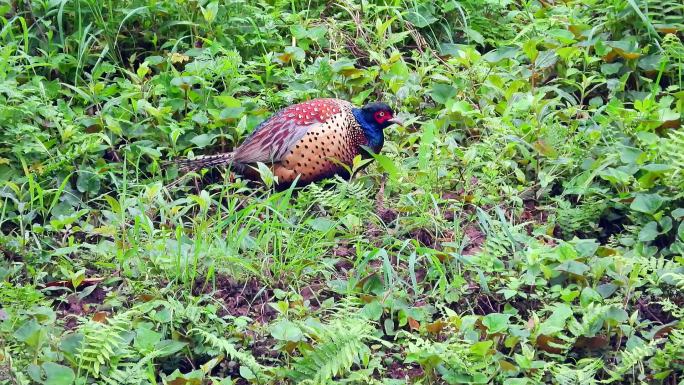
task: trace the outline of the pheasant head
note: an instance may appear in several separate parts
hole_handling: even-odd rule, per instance
[[[365,135],[368,139],[369,145],[374,151],[378,152],[382,147],[384,143],[384,139],[383,130],[393,124],[403,125],[403,121],[394,115],[394,111],[387,104],[378,102],[367,104],[361,108],[356,108],[352,110],[354,116],[361,127]]]

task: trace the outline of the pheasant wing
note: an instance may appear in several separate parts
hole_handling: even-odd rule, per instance
[[[311,127],[324,123],[334,115],[341,113],[345,102],[337,99],[316,99],[290,106],[280,111],[259,125],[255,130],[235,152],[233,160],[240,163],[253,163],[258,162],[271,163],[280,161],[301,138],[308,132]]]

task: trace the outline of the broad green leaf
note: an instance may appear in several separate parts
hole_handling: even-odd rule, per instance
[[[619,62],[615,63],[605,63],[601,65],[601,72],[606,75],[612,75],[617,74],[620,70],[622,68],[623,64]]]
[[[541,154],[549,158],[555,158],[559,155],[555,148],[542,139],[540,139],[536,141],[531,145]]]
[[[586,258],[594,256],[600,245],[595,239],[578,239],[570,242],[574,245],[576,251],[577,251],[579,256]]]
[[[154,347],[155,355],[161,357],[170,356],[180,351],[188,345],[188,343],[180,341],[167,339],[168,340],[163,340],[156,343]]]
[[[222,120],[232,119],[236,119],[242,116],[246,108],[242,107],[227,107],[223,109],[222,109],[218,117]]]
[[[639,50],[638,43],[633,39],[628,40],[611,41],[606,43],[613,49],[613,51],[625,59],[632,60],[641,57],[641,53]]]
[[[337,222],[325,217],[318,217],[316,218],[310,219],[307,223],[311,228],[317,231],[322,232],[327,232],[333,229],[337,226]]]
[[[641,231],[639,233],[638,237],[639,241],[644,242],[649,242],[655,240],[660,233],[658,230],[658,225],[656,221],[651,221],[642,227]]]
[[[508,46],[496,49],[489,52],[483,56],[483,59],[491,63],[497,63],[505,59],[514,58],[520,51],[519,47],[513,46]]]
[[[276,339],[282,341],[298,342],[305,340],[304,335],[301,329],[295,324],[291,321],[284,319],[274,324],[271,328],[271,336]]]
[[[436,83],[432,85],[432,89],[430,93],[431,97],[438,103],[444,104],[450,99],[456,96],[457,92],[456,88],[452,86],[447,84]]]
[[[122,213],[121,206],[118,200],[114,198],[109,195],[104,195],[105,200],[108,202],[111,211],[116,214],[120,214]]]
[[[541,69],[545,69],[550,67],[554,65],[558,61],[558,57],[555,52],[550,50],[540,52],[535,61],[535,67]]]
[[[575,42],[575,36],[570,30],[562,28],[555,28],[548,31],[547,33],[551,36],[557,39],[561,44],[565,45],[569,45]]]
[[[437,130],[436,125],[434,121],[430,121],[422,126],[423,133],[420,144],[419,151],[419,162],[418,162],[420,170],[427,170],[429,166],[428,163],[430,159],[432,152],[432,145],[435,138],[435,134]]]
[[[565,325],[568,319],[573,315],[573,311],[568,305],[564,304],[559,304],[553,307],[553,311],[548,319],[541,323],[540,328],[540,333],[546,335],[553,335],[556,333],[565,329]]]
[[[144,352],[148,353],[152,351],[154,347],[162,338],[162,334],[152,330],[148,327],[140,327],[136,330],[136,334],[133,346],[138,349]]]
[[[244,365],[241,365],[239,369],[240,376],[246,380],[250,381],[251,380],[255,380],[256,378],[255,374],[254,374],[250,368]]]
[[[238,99],[231,95],[227,94],[223,94],[214,97],[215,100],[221,103],[221,105],[225,108],[237,108],[242,107],[242,102]]]
[[[485,39],[483,35],[477,31],[471,28],[464,28],[463,30],[470,39],[474,42],[478,44],[483,44],[485,43]]]
[[[388,174],[390,178],[396,180],[399,176],[399,169],[395,164],[392,159],[382,154],[373,154],[373,156],[378,163],[381,169]]]
[[[406,15],[406,19],[417,28],[423,28],[434,23],[439,20],[434,15],[435,10],[431,3],[423,3],[417,5],[413,7],[408,8],[408,12]]]
[[[625,309],[614,306],[609,309],[606,315],[606,320],[613,321],[611,322],[615,325],[625,322],[629,319],[629,316]]]
[[[541,39],[533,39],[535,38],[527,40],[524,44],[523,43],[522,49],[525,54],[531,62],[535,61],[539,53],[537,46],[541,41],[539,40]]]
[[[603,303],[603,297],[598,292],[593,289],[589,287],[585,287],[581,292],[580,297],[580,303],[583,307],[587,307],[590,303]]]
[[[562,263],[555,268],[555,270],[570,273],[575,275],[582,276],[588,271],[590,270],[589,266],[583,263],[576,261],[573,260]]]
[[[674,209],[671,214],[674,219],[677,220],[684,218],[684,208],[680,208],[682,207]]]
[[[261,180],[262,180],[267,187],[271,187],[277,182],[277,178],[270,167],[265,164],[261,162],[257,162],[257,171]]]
[[[218,1],[213,1],[208,4],[204,7],[201,8],[201,9],[205,22],[209,24],[213,23],[218,13],[219,3]]]
[[[35,347],[39,344],[42,334],[41,332],[44,330],[35,320],[31,319],[26,321],[13,333],[13,337],[18,341],[26,343],[27,345]]]
[[[557,246],[554,250],[556,257],[559,262],[565,262],[569,261],[574,260],[578,257],[577,250],[569,243],[564,242]]]
[[[371,320],[376,321],[380,319],[383,313],[383,306],[379,301],[375,300],[363,306],[362,314]]]
[[[631,180],[632,176],[620,169],[611,167],[603,170],[599,172],[599,176],[603,179],[614,184],[621,185],[628,184]]]
[[[630,207],[632,210],[648,214],[655,214],[665,201],[659,194],[655,193],[656,194],[637,194],[634,200],[631,204]]]
[[[96,194],[100,189],[101,184],[100,181],[100,177],[92,170],[85,169],[78,171],[77,188],[80,192],[85,193]]]
[[[47,362],[41,365],[46,374],[46,378],[43,383],[43,385],[70,385],[74,382],[75,378],[75,374],[73,370],[69,367],[58,364],[51,362]]]
[[[383,323],[385,334],[389,336],[392,336],[396,334],[394,325],[394,321],[390,318],[386,318]]]
[[[488,340],[484,341],[480,341],[470,346],[469,351],[470,349],[470,352],[476,355],[481,357],[485,357],[487,355],[493,344],[493,340]],[[494,333],[494,332],[490,330],[490,333]],[[501,330],[505,332],[505,329]]]
[[[211,142],[215,139],[215,135],[207,134],[202,134],[192,138],[190,141],[194,144],[199,148],[204,148],[211,144]]]
[[[198,124],[202,126],[206,125],[209,123],[209,119],[207,115],[204,111],[200,111],[195,113],[192,115],[192,120]]]
[[[610,283],[605,283],[607,284],[602,284],[597,286],[596,291],[604,298],[608,298],[617,291],[618,287],[617,285]]]
[[[475,111],[472,105],[468,102],[464,100],[459,100],[451,99],[447,101],[446,106],[449,111],[458,113],[465,116],[472,114]]]
[[[510,314],[490,313],[483,317],[482,324],[487,328],[489,333],[500,333],[505,332],[508,328],[509,324]]]

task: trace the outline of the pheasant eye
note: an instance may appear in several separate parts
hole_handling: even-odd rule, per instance
[[[382,123],[387,119],[386,114],[384,111],[378,111],[380,112],[376,112],[374,116],[376,121],[379,123]]]

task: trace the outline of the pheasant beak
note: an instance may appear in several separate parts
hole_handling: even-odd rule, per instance
[[[404,123],[402,119],[398,117],[394,117],[388,120],[388,122],[395,124],[396,124],[403,127],[404,125]]]

